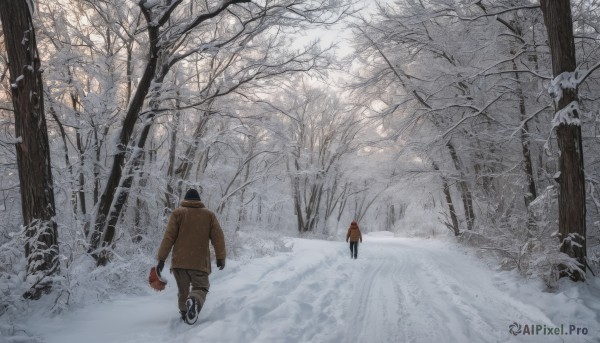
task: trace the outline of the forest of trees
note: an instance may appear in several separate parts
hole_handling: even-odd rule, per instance
[[[57,305],[76,301],[79,285],[93,289],[94,278],[102,277],[119,284],[120,275],[134,263],[150,263],[169,214],[190,186],[199,189],[203,202],[219,216],[234,257],[240,239],[249,245],[247,233],[271,238],[296,232],[334,239],[349,220],[358,220],[365,231],[391,230],[400,234],[439,235],[435,227],[498,258],[502,265],[542,279],[551,287],[561,275],[579,281],[600,271],[600,120],[600,70],[600,4],[594,1],[541,0],[460,1],[456,0],[363,1],[347,0],[30,0],[0,2],[2,37],[0,45],[0,282],[12,285],[0,307],[0,314],[16,303],[17,295],[37,299],[49,291],[57,295]],[[346,31],[347,41],[336,40],[330,45],[318,40],[321,30]]]

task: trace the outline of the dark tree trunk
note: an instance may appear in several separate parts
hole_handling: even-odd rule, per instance
[[[43,293],[51,290],[52,283],[48,277],[59,272],[58,247],[58,236],[56,223],[54,222],[55,206],[49,147],[43,100],[43,88],[37,44],[31,15],[26,1],[0,1],[0,19],[2,23],[4,40],[9,62],[10,78],[15,119],[15,133],[20,141],[16,145],[18,171],[20,183],[23,221],[27,238],[25,249],[27,260],[27,273],[31,288],[23,295],[27,298],[38,299]]]
[[[441,177],[442,181],[442,185],[443,189],[442,190],[446,201],[448,205],[450,218],[451,222],[450,223],[446,222],[445,225],[453,232],[455,236],[459,236],[460,232],[457,215],[454,207],[451,195],[449,186],[445,177],[442,175]],[[439,171],[439,168],[434,161],[432,164],[435,171]]]
[[[515,76],[517,83],[517,93],[519,97],[519,101],[520,121],[525,121],[521,130],[521,144],[523,156],[523,160],[524,168],[527,180],[527,191],[524,195],[524,202],[526,207],[528,208],[530,204],[537,196],[533,166],[530,147],[529,130],[528,122],[526,121],[527,115],[525,104],[525,98],[522,86],[518,72],[515,72]],[[513,70],[517,71],[517,65],[513,59]]]
[[[524,123],[521,129],[521,143],[523,158],[523,163],[526,179],[527,190],[524,195],[524,203],[527,214],[527,222],[528,236],[531,236],[532,232],[535,228],[535,222],[533,216],[529,207],[532,201],[537,198],[537,193],[532,160],[530,144],[530,135],[525,102],[525,96],[523,92],[523,87],[520,79],[515,60],[513,60],[513,70],[515,70],[515,77],[517,84],[517,92],[519,100],[520,121]]]
[[[556,130],[559,149],[559,166],[560,174],[558,178],[559,186],[559,237],[561,241],[560,250],[577,260],[585,273],[574,272],[564,268],[561,272],[561,276],[569,276],[576,281],[585,281],[586,257],[586,221],[585,186],[581,129],[580,124],[574,124],[573,120],[567,123],[562,122],[557,125]],[[565,72],[574,72],[576,68],[576,63],[570,0],[541,0],[540,4],[544,17],[552,59],[553,74],[555,77]],[[557,101],[556,112],[562,110],[572,103],[578,104],[577,89],[567,88],[562,90],[562,96]],[[575,120],[579,118],[578,110],[572,110],[570,116]]]
[[[475,216],[473,206],[472,195],[469,189],[464,172],[457,154],[456,150],[449,140],[446,145],[449,150],[452,159],[456,169],[460,174],[461,179],[458,183],[458,187],[459,187],[463,204],[467,226],[467,230],[472,230],[474,226]]]
[[[180,100],[178,98],[176,101],[176,107],[177,109],[175,113],[174,118],[170,132],[170,140],[169,155],[168,161],[169,163],[167,173],[167,189],[165,193],[165,207],[169,209],[174,209],[176,202],[176,197],[174,193],[174,189],[175,177],[174,178],[175,168],[177,147],[178,137],[177,137],[179,129],[180,123],[181,112],[179,109],[180,104]]]

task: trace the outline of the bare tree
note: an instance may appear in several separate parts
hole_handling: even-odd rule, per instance
[[[50,159],[50,151],[44,109],[41,63],[37,47],[35,32],[32,20],[33,1],[1,1],[0,6],[0,17],[9,64],[13,106],[15,121],[17,160],[21,191],[21,200],[24,229],[27,237],[25,248],[27,260],[27,280],[31,289],[24,294],[25,298],[39,299],[43,292],[50,292],[52,285],[51,276],[59,272],[59,254],[57,226],[54,220],[55,210],[53,183]]]
[[[285,125],[285,131],[280,133],[288,142],[286,168],[289,176],[295,213],[299,232],[312,232],[326,219],[332,214],[336,204],[342,206],[340,194],[345,192],[340,186],[342,175],[340,164],[343,158],[360,146],[357,137],[364,127],[364,123],[344,103],[340,98],[326,90],[311,85],[307,79],[297,80],[298,85],[287,89],[282,105],[275,101],[268,105],[278,114]]]
[[[99,265],[105,265],[109,260],[110,256],[109,251],[113,241],[116,229],[115,227],[128,197],[129,189],[133,182],[133,174],[131,169],[137,168],[140,164],[143,150],[158,104],[157,97],[160,93],[160,87],[169,70],[175,63],[184,59],[187,55],[178,55],[169,60],[178,49],[181,44],[179,40],[185,38],[194,28],[224,12],[231,5],[240,3],[249,2],[249,0],[231,0],[221,3],[213,9],[209,9],[184,22],[178,26],[171,26],[167,25],[174,11],[182,1],[171,1],[165,6],[152,2],[140,1],[139,6],[148,26],[147,30],[149,41],[149,56],[143,75],[133,96],[124,119],[118,145],[118,151],[114,155],[112,167],[100,201],[90,242],[90,253],[96,257]],[[145,114],[144,126],[140,131],[136,142],[131,142],[138,118],[144,106],[145,100],[152,88],[154,100],[150,105],[151,110]],[[186,53],[189,55],[207,50],[211,45],[203,45]],[[132,155],[129,159],[129,166],[125,165],[129,148]],[[161,40],[159,36],[169,33]]]
[[[258,4],[251,3],[246,7],[237,8],[233,5],[251,2],[248,0],[231,0],[191,6],[191,13],[181,6],[182,1],[167,1],[163,3],[142,1],[138,4],[147,24],[149,56],[143,75],[133,96],[123,123],[118,146],[103,195],[100,200],[89,250],[97,259],[99,264],[105,264],[108,260],[117,225],[125,204],[137,170],[141,165],[141,157],[153,125],[158,115],[170,109],[162,107],[166,100],[173,99],[169,90],[163,87],[172,68],[178,63],[194,55],[213,55],[223,51],[231,56],[220,59],[219,73],[215,75],[226,80],[215,90],[210,76],[205,89],[199,89],[199,98],[185,103],[185,108],[200,107],[212,97],[224,96],[233,92],[250,80],[263,78],[269,75],[285,73],[289,70],[311,68],[315,58],[308,53],[305,57],[301,54],[281,63],[269,64],[269,60],[262,58],[228,76],[229,66],[238,65],[238,50],[243,50],[257,36],[271,27],[282,26],[292,26],[299,23],[323,20],[323,13],[334,12],[344,8],[341,2],[324,1],[315,3],[304,0],[288,0],[274,3]],[[142,125],[135,125],[140,118]],[[226,16],[228,20],[218,19]]]

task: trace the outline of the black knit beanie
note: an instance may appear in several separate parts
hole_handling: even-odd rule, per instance
[[[185,200],[200,200],[200,197],[198,191],[194,189],[189,189],[186,193],[184,199]]]

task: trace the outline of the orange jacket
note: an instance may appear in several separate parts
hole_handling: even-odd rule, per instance
[[[362,235],[360,230],[356,222],[353,222],[348,230],[346,238],[347,243],[349,239],[352,242],[357,242],[360,240],[361,244],[362,242]]]
[[[224,235],[215,214],[207,209],[201,201],[197,200],[185,200],[181,203],[181,207],[174,210],[169,219],[165,233],[159,249],[157,258],[164,261],[172,250],[172,259],[171,268],[177,268],[198,270],[210,273],[211,270],[209,242],[213,245],[217,259],[225,259],[226,255]]]

